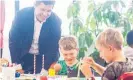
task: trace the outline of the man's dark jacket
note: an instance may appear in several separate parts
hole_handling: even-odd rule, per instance
[[[26,64],[29,64],[33,61],[30,61],[30,58],[33,58],[33,55],[32,57],[28,57],[29,55],[29,50],[31,46],[33,40],[34,28],[34,8],[32,7],[28,7],[30,8],[25,8],[19,11],[15,17],[14,21],[13,21],[11,29],[9,35],[9,46],[11,57],[12,62],[15,63],[24,65],[24,61],[28,63]],[[61,21],[57,15],[56,17],[56,14],[52,12],[51,16],[43,23],[40,33],[38,47],[39,45],[39,54],[40,52],[39,56],[38,54],[40,61],[35,64],[38,64],[36,65],[41,67],[42,64],[41,59],[42,61],[41,55],[44,54],[45,58],[45,69],[48,69],[51,63],[56,62],[58,60],[59,56],[59,52],[58,48],[59,48],[58,42],[61,36]],[[40,70],[39,68],[38,73]],[[27,68],[29,68],[28,65]]]

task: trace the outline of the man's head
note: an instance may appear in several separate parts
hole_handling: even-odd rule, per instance
[[[133,30],[132,30],[128,32],[127,37],[127,43],[132,49],[133,47]]]
[[[63,56],[65,61],[66,61],[67,64],[72,65],[75,61],[77,57],[78,51],[78,46],[77,39],[73,36],[67,36],[62,38],[61,38],[59,42],[59,46],[60,52],[61,52]]]
[[[36,0],[35,3],[35,13],[36,19],[40,22],[45,22],[48,17],[50,16],[55,3],[55,0]]]
[[[121,33],[116,29],[110,28],[109,28],[105,30],[98,35],[96,42],[96,47],[100,52],[100,57],[104,59],[105,61],[109,63],[112,62],[117,54],[117,52],[118,52],[122,50],[123,42],[123,37]]]

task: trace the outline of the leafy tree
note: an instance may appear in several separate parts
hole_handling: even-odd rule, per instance
[[[71,34],[75,35],[78,39],[79,43],[79,54],[78,58],[80,58],[86,56],[93,56],[95,60],[96,59],[99,57],[98,51],[95,48],[95,40],[97,36],[104,28],[108,27],[112,27],[120,29],[123,34],[124,38],[125,37],[128,31],[132,29],[131,26],[133,23],[133,7],[131,7],[125,12],[123,12],[126,6],[123,0],[108,0],[103,3],[101,3],[95,4],[97,3],[93,0],[88,0],[88,7],[86,7],[88,16],[87,16],[85,24],[83,22],[81,16],[82,14],[80,12],[82,8],[80,7],[83,7],[79,5],[81,5],[81,0],[73,0],[73,1],[69,6],[67,12],[67,16],[70,21],[69,27],[70,33]],[[126,41],[125,44],[126,46]]]

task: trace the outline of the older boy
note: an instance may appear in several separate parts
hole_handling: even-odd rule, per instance
[[[123,42],[123,37],[121,33],[117,30],[112,28],[108,28],[110,29],[107,29],[102,32],[101,32],[97,38],[96,43],[96,47],[99,51],[100,53],[100,57],[104,59],[107,63],[111,63],[107,66],[106,67],[106,68],[103,67],[99,65],[91,58],[84,58],[84,61],[90,64],[90,66],[94,69],[102,76],[102,80],[117,80],[120,75],[126,72],[130,72],[133,71],[133,64],[130,59],[125,57],[123,51],[122,52]]]
[[[64,58],[64,59],[63,61],[59,61],[56,65],[55,63],[54,69],[55,67],[56,73],[57,71],[59,75],[68,75],[68,77],[77,77],[78,72],[78,68],[77,66],[78,62],[77,58],[78,52],[78,43],[75,37],[73,36],[65,36],[67,37],[62,37],[64,38],[60,39],[59,44],[59,49],[61,53]],[[91,69],[88,67],[88,63],[87,65],[85,64],[83,65],[81,65],[81,70],[80,74],[81,72],[80,77],[86,76],[84,77],[92,77]]]

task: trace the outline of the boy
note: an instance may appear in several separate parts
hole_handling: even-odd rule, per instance
[[[133,57],[133,30],[132,30],[128,32],[126,39],[128,46],[127,45],[124,49],[124,53],[126,57]]]
[[[59,42],[59,49],[64,59],[63,61],[60,61],[56,64],[54,66],[55,71],[59,74],[57,75],[68,75],[68,77],[77,77],[78,72],[78,68],[77,66],[78,62],[77,58],[78,52],[78,44],[76,38],[73,36],[68,36],[61,38]],[[92,74],[91,70],[88,66],[88,64],[83,64],[85,65],[81,65],[81,72],[80,77],[85,77],[83,76],[88,77],[92,77]]]
[[[111,63],[105,67],[107,68],[105,68],[103,67],[98,64],[91,58],[84,58],[84,62],[89,63],[92,68],[96,70],[94,71],[96,71],[102,76],[102,80],[116,80],[120,77],[119,76],[126,72],[130,72],[133,71],[133,64],[130,59],[125,57],[123,51],[122,52],[123,42],[123,37],[121,33],[117,30],[112,28],[108,28],[110,29],[107,29],[100,33],[98,37],[97,36],[96,44],[96,48],[98,49],[100,53],[100,57],[104,59],[107,63]]]

